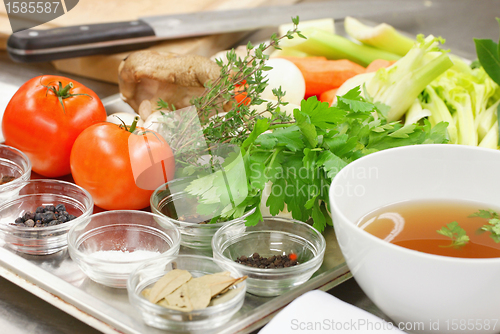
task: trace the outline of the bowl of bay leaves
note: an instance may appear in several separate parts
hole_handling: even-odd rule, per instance
[[[227,323],[232,316],[240,309],[244,301],[246,290],[246,277],[236,270],[232,269],[224,269],[220,262],[209,257],[197,255],[179,255],[159,258],[145,262],[130,275],[127,283],[127,287],[130,303],[141,312],[144,321],[147,325],[157,328],[172,331],[191,332],[212,330]]]
[[[490,149],[451,144],[441,145],[433,144],[400,147],[374,153],[350,163],[337,174],[330,187],[330,206],[337,239],[348,266],[359,285],[373,302],[400,327],[421,333],[500,333],[500,290],[496,288],[500,272],[500,152]]]

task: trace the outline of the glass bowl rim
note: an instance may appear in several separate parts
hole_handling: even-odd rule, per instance
[[[83,192],[85,198],[89,200],[90,204],[81,215],[70,221],[58,225],[41,227],[25,227],[6,224],[0,224],[0,230],[7,232],[39,232],[48,231],[53,232],[62,231],[68,229],[77,223],[90,216],[92,213],[94,206],[93,198],[89,192],[83,188],[73,183],[65,181],[52,179],[36,179],[34,180],[22,180],[20,187],[23,187],[28,184],[39,183],[46,183],[61,184],[73,187]],[[8,207],[32,196],[37,195],[50,194],[52,193],[36,193],[34,194],[28,194],[15,197],[4,202],[0,203],[0,213]],[[54,194],[52,194],[58,196],[60,195]]]
[[[20,186],[18,183],[22,181],[28,181],[24,179],[30,175],[31,175],[32,169],[32,165],[31,161],[27,155],[25,153],[18,149],[14,147],[8,145],[2,144],[0,144],[0,148],[4,148],[9,149],[13,151],[23,158],[27,163],[27,165],[26,170],[24,170],[21,176],[13,180],[12,181],[2,185],[0,185],[0,192],[7,191],[11,190],[12,188],[16,188]]]
[[[237,218],[227,221],[211,224],[203,224],[186,222],[178,220],[164,214],[160,211],[158,206],[153,203],[153,199],[156,198],[161,191],[166,190],[165,186],[172,182],[179,182],[193,179],[195,178],[185,177],[172,180],[158,187],[153,193],[150,198],[150,205],[152,212],[167,218],[173,221],[177,224],[183,228],[191,228],[195,227],[204,228],[212,227],[215,228],[219,228],[235,221],[238,221],[246,218],[255,212],[257,208],[253,208],[246,212],[241,216]],[[185,191],[180,191],[175,193],[170,193],[170,195],[163,197],[162,200],[166,198],[172,198],[173,196],[177,196],[187,194]],[[171,199],[170,202],[174,201],[176,199]]]
[[[216,256],[227,265],[233,266],[240,271],[258,274],[264,274],[268,276],[278,276],[282,274],[286,274],[297,271],[299,275],[301,271],[310,269],[318,265],[318,261],[323,258],[326,250],[326,241],[323,235],[315,228],[311,225],[301,221],[290,218],[270,216],[263,216],[263,220],[269,219],[278,220],[287,223],[297,223],[309,229],[319,237],[320,246],[317,253],[313,258],[308,261],[286,268],[260,268],[250,267],[236,262],[223,255],[216,243],[216,241],[223,232],[228,228],[232,226],[244,222],[233,222],[219,229],[214,236],[212,240],[212,248],[214,256]]]
[[[156,311],[157,314],[189,315],[195,312],[205,315],[212,315],[213,317],[217,317],[217,312],[225,311],[226,309],[230,309],[240,301],[242,295],[245,299],[246,291],[246,280],[237,284],[239,286],[242,284],[243,289],[234,297],[227,302],[200,310],[194,310],[190,312],[185,312],[167,308],[154,304],[143,298],[137,292],[137,285],[139,284],[132,285],[132,280],[137,276],[138,272],[148,266],[154,261],[158,261],[163,258],[165,261],[172,260],[172,261],[179,257],[197,259],[208,260],[214,262],[223,270],[225,269],[223,262],[212,257],[194,254],[176,254],[178,255],[164,256],[153,259],[149,259],[132,271],[127,280],[127,291],[134,301],[133,306],[139,306],[142,308],[148,308]],[[243,276],[241,272],[236,269],[230,268],[234,271],[237,272],[240,277]],[[178,321],[172,320],[172,322],[180,322]]]
[[[166,221],[169,228],[175,232],[175,238],[168,237],[174,242],[171,247],[165,252],[159,254],[147,259],[146,261],[166,256],[173,256],[180,248],[181,237],[178,228],[172,223],[166,220],[165,218],[153,213],[137,210],[114,210],[110,211],[106,211],[90,215],[84,220],[80,221],[72,226],[68,233],[68,248],[70,253],[74,253],[78,260],[86,263],[97,264],[127,265],[141,263],[146,260],[141,259],[117,262],[95,258],[89,258],[89,256],[78,249],[77,245],[81,238],[81,235],[73,241],[73,236],[76,232],[74,231],[81,225],[90,223],[93,217],[97,217],[105,215],[116,214],[121,214],[125,213],[130,214],[136,214],[150,216],[153,218],[160,218]],[[85,234],[106,227],[114,225],[112,224],[107,224],[95,228],[86,232]],[[155,227],[148,226],[148,228],[154,229],[164,235],[166,235],[166,233]],[[159,223],[158,223],[162,228],[166,228]],[[134,225],[132,224],[120,224],[123,225]]]

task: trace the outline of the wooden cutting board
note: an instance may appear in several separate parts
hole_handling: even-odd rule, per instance
[[[74,25],[135,20],[141,17],[213,10],[225,10],[249,8],[265,5],[283,5],[298,2],[298,0],[146,0],[134,1],[112,0],[80,0],[78,4],[68,13],[36,28],[44,29]],[[53,62],[56,68],[62,71],[104,81],[116,83],[118,65],[130,52],[108,55],[92,56],[62,60]],[[218,51],[226,49],[233,45],[243,37],[244,33],[225,34],[163,42],[150,48],[159,51],[166,51],[184,54],[196,54],[209,57]],[[5,6],[1,1],[0,10],[0,49],[5,49],[7,39],[11,32],[11,28],[7,18]]]

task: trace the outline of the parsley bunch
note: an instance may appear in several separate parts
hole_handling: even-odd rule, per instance
[[[271,214],[275,215],[287,208],[295,219],[307,222],[311,217],[314,227],[321,231],[328,225],[332,225],[329,210],[328,190],[334,176],[349,163],[363,156],[380,150],[401,146],[426,143],[444,143],[448,142],[446,129],[447,123],[438,123],[433,129],[427,119],[421,124],[404,125],[400,122],[387,122],[386,115],[388,110],[387,106],[365,100],[357,87],[338,99],[336,106],[330,107],[328,103],[318,101],[314,96],[302,102],[300,108],[294,110],[294,121],[275,124],[271,118],[257,118],[250,133],[217,172],[194,179],[186,189],[187,193],[197,197],[199,202],[198,213],[219,216],[226,220],[239,217],[245,212],[255,208],[255,212],[247,218],[247,225],[257,224],[262,218],[260,207],[266,183],[272,183],[271,192],[266,202]]]

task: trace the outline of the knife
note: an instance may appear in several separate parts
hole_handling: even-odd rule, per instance
[[[19,62],[37,62],[108,53],[115,53],[134,50],[150,46],[158,41],[190,37],[251,30],[267,27],[274,27],[284,23],[291,23],[291,17],[299,16],[301,20],[325,18],[341,19],[349,15],[358,17],[362,16],[407,11],[417,11],[426,8],[422,2],[390,1],[379,1],[353,0],[348,2],[326,1],[283,6],[261,7],[245,9],[222,11],[208,11],[173,15],[145,17],[135,21],[82,25],[43,30],[29,29],[13,33],[7,41],[7,51],[12,59]]]

